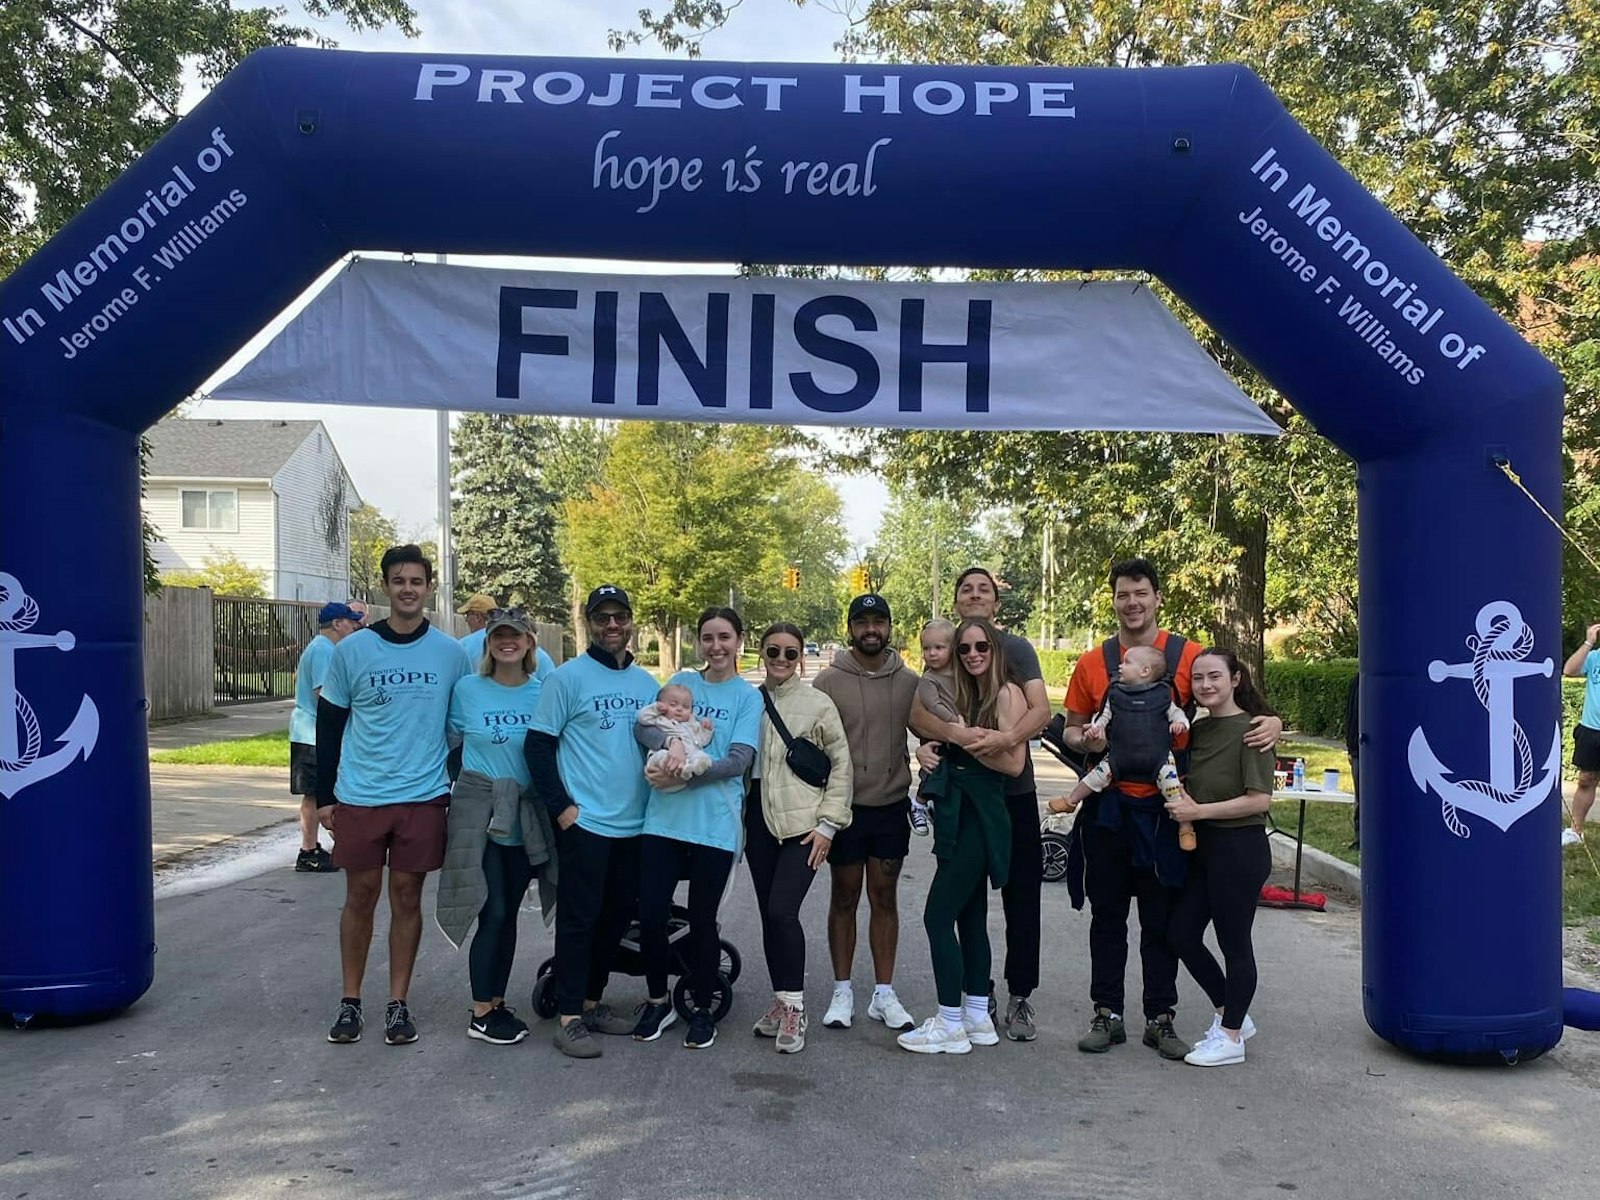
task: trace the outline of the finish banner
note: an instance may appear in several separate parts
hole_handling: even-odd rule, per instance
[[[975,429],[1148,430],[1276,434],[1279,427],[1242,393],[1147,286],[1134,281],[1056,284],[876,282],[707,276],[621,276],[494,269],[358,257],[249,363],[209,394],[221,398],[537,413],[596,418],[737,421],[786,424]]]

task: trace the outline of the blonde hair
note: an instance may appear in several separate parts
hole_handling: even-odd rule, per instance
[[[935,618],[928,621],[923,625],[919,639],[931,633],[944,638],[949,642],[953,652],[955,640],[956,627],[953,622],[945,618]]]
[[[531,677],[537,673],[537,653],[538,645],[536,637],[532,633],[519,630],[529,638],[529,646],[522,659],[522,665],[527,674]],[[478,674],[488,677],[493,675],[495,664],[490,643],[490,636],[486,634],[484,642],[484,651],[477,670]]]

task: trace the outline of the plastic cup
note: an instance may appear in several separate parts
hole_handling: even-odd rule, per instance
[[[1323,790],[1329,792],[1337,792],[1340,788],[1340,771],[1337,769],[1326,769],[1323,778]]]

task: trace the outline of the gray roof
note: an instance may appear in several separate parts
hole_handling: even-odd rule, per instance
[[[152,446],[148,475],[159,478],[247,479],[271,479],[321,423],[317,421],[237,420],[169,418],[161,421],[145,433]]]

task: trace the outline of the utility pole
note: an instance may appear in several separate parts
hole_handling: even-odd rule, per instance
[[[453,635],[454,593],[455,578],[451,516],[450,418],[449,409],[441,409],[436,412],[437,472],[437,497],[439,529],[436,592],[440,628]],[[435,262],[446,264],[447,258],[443,253],[435,255]]]

